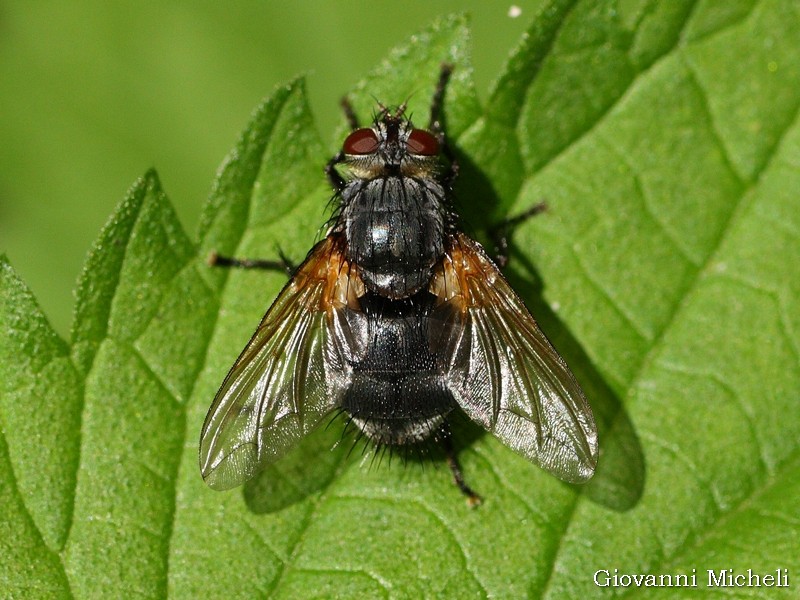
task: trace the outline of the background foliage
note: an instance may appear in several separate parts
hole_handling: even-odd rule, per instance
[[[441,60],[453,61],[458,69],[447,99],[448,130],[455,136],[464,170],[457,198],[471,228],[546,199],[551,210],[517,231],[510,277],[582,381],[599,421],[602,453],[597,475],[586,487],[563,485],[469,426],[460,431],[465,472],[488,500],[479,510],[467,510],[444,469],[411,461],[373,467],[343,446],[327,451],[339,434],[335,427],[320,432],[240,492],[214,493],[199,481],[196,450],[199,427],[218,383],[282,281],[278,274],[211,271],[202,261],[209,250],[263,257],[279,244],[291,256],[302,256],[315,236],[329,192],[318,170],[332,147],[315,132],[302,79],[279,89],[259,108],[217,177],[195,240],[184,233],[155,173],[136,183],[95,244],[78,287],[75,319],[69,344],[53,332],[26,286],[3,261],[0,357],[2,440],[0,444],[0,587],[13,596],[302,596],[570,597],[605,593],[591,579],[597,569],[658,573],[696,572],[702,589],[707,569],[798,570],[799,421],[795,418],[800,386],[798,239],[800,17],[793,2],[554,2],[536,18],[483,104],[476,95],[470,63],[467,22],[460,16],[437,21],[394,52],[352,94],[362,116],[377,98],[411,98],[415,114],[423,114]],[[673,596],[693,597],[697,590],[673,590]],[[775,589],[746,592],[773,598]],[[629,589],[625,595],[647,595],[654,591]]]

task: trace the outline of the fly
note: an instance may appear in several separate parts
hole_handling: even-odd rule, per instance
[[[598,449],[593,415],[575,378],[498,268],[482,246],[459,229],[450,189],[459,169],[440,122],[441,105],[452,67],[443,66],[434,97],[428,129],[416,128],[405,114],[405,104],[393,110],[381,106],[371,127],[360,127],[349,104],[344,105],[352,131],[324,169],[334,189],[337,208],[325,238],[315,245],[280,293],[225,378],[206,416],[200,439],[200,468],[207,485],[220,491],[240,485],[293,448],[304,437],[332,415],[341,412],[375,445],[393,447],[433,442],[443,445],[455,482],[473,506],[481,499],[465,482],[451,444],[449,420],[460,411],[526,458],[566,482],[584,482],[594,474]],[[215,257],[214,265],[280,268],[281,263]]]

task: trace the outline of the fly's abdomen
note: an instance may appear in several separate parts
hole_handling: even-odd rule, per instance
[[[369,293],[361,299],[363,312],[351,310],[347,317],[352,335],[354,353],[347,358],[353,369],[352,382],[343,397],[341,407],[350,414],[355,424],[371,439],[379,444],[390,445],[413,443],[426,439],[439,427],[445,417],[457,405],[444,381],[441,356],[431,349],[429,320],[430,308],[426,291],[406,300],[394,301]]]
[[[401,445],[421,442],[434,435],[443,422],[445,417],[455,406],[455,402],[439,376],[432,374],[401,375],[396,373],[366,372],[355,373],[351,387],[345,396],[343,407],[351,416],[355,424],[374,442],[380,445]]]
[[[444,222],[442,204],[444,190],[435,183],[396,176],[356,182],[343,191],[343,217],[346,229],[348,258],[359,267],[359,272],[367,288],[384,297],[396,299],[409,297],[424,287],[430,280],[433,267],[443,254],[443,238]]]

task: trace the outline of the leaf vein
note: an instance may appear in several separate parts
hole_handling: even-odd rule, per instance
[[[442,516],[438,513],[429,505],[418,498],[413,497],[401,499],[404,504],[413,504],[417,506],[439,524],[451,539],[451,545],[455,547],[460,557],[464,570],[472,576],[475,581],[481,588],[485,596],[489,595],[485,587],[471,566],[469,558],[453,529]],[[382,496],[378,497],[367,494],[358,494],[350,492],[342,494],[338,494],[333,498],[343,500],[368,501],[372,503],[387,503],[392,505],[396,505],[398,499]]]
[[[736,179],[739,186],[744,187],[750,182],[743,174],[739,173],[726,145],[715,121],[707,90],[701,84],[697,74],[690,61],[685,54],[681,54],[680,58],[689,77],[687,79],[697,92],[698,96],[702,103],[704,115],[708,125],[708,130],[720,151],[722,159],[727,169]],[[759,173],[755,173],[756,179]]]
[[[778,153],[772,153],[760,168],[751,182],[742,188],[738,197],[732,204],[732,208],[727,220],[720,229],[720,233],[711,248],[704,262],[696,271],[694,276],[688,283],[681,294],[680,299],[675,305],[664,325],[652,341],[650,348],[645,354],[637,369],[636,373],[627,389],[633,390],[648,368],[663,345],[666,332],[672,325],[683,311],[699,282],[702,274],[709,270],[710,265],[722,246],[727,234],[742,213],[743,207],[743,200],[751,189],[755,187]],[[552,580],[558,556],[563,546],[563,542],[554,552],[550,574],[542,589],[540,596],[544,596]],[[779,147],[786,135],[792,128],[797,120],[800,109],[799,103],[790,122],[778,136],[775,148]],[[566,518],[564,525],[565,532],[569,527],[580,497],[576,497],[575,503]],[[622,404],[611,417],[610,422],[618,420]],[[727,513],[721,513],[722,518]]]
[[[347,463],[346,456],[338,456],[334,474],[324,485],[318,495],[312,502],[299,528],[295,541],[291,544],[288,557],[285,561],[281,561],[281,564],[277,574],[268,588],[267,596],[274,596],[281,585],[288,570],[293,567],[296,558],[309,529],[313,522],[313,518],[328,498],[327,494],[331,487],[336,481],[338,477],[344,469]]]
[[[296,567],[294,571],[315,574],[333,574],[337,575],[344,574],[349,574],[366,577],[376,583],[383,591],[383,597],[387,598],[391,598],[391,591],[393,587],[390,582],[379,575],[364,569],[340,568],[331,569],[306,567]]]
[[[673,553],[669,558],[673,559],[671,564],[676,564],[678,558],[692,548],[699,548],[713,535],[715,528],[724,530],[727,524],[735,522],[736,518],[749,509],[752,504],[760,499],[776,485],[785,479],[779,471],[792,471],[789,477],[795,476],[793,470],[797,470],[797,460],[800,456],[800,446],[796,446],[785,459],[781,468],[773,474],[770,480],[760,487],[753,487],[747,495],[743,496],[736,506],[727,511],[720,513],[719,519],[711,523],[699,534],[695,533],[692,540],[679,546],[683,553]],[[641,590],[635,590],[631,588],[626,588],[620,592],[620,596],[629,596],[635,593],[641,593]],[[652,565],[651,570],[668,570],[670,563],[662,563]],[[749,555],[751,548],[745,548]]]
[[[765,286],[749,279],[739,274],[729,272],[718,274],[718,278],[728,280],[767,297],[776,307],[781,327],[781,332],[785,339],[800,369],[800,345],[798,345],[797,337],[793,332],[789,315],[789,311],[783,301],[780,293],[776,290]]]
[[[737,26],[750,18],[759,3],[758,1],[753,1],[747,11],[717,28],[711,29],[698,36],[694,37],[689,40],[693,43],[701,42],[721,34]]]
[[[653,56],[650,62],[642,67],[638,72],[634,73],[624,88],[620,90],[616,97],[597,115],[595,119],[575,134],[559,148],[554,149],[553,153],[526,175],[530,178],[543,171],[584,138],[598,127],[605,119],[627,96],[630,91],[639,80],[648,73],[658,64],[679,49],[679,42],[697,4],[696,0],[693,4],[693,9],[687,12],[679,32],[675,35],[672,45],[664,49],[660,54]],[[517,140],[518,147],[523,147],[518,138]],[[518,137],[521,135],[517,127],[516,132]],[[517,191],[518,197],[522,186]]]
[[[659,447],[678,461],[690,472],[694,479],[706,492],[710,499],[710,503],[716,515],[724,511],[724,502],[720,499],[715,491],[714,487],[709,480],[701,475],[701,472],[696,463],[674,443],[657,435],[653,432],[645,431],[640,435],[645,439],[651,442],[655,447]]]
[[[705,371],[693,369],[671,363],[660,363],[661,367],[668,371],[693,378],[704,379],[711,381],[721,388],[737,405],[744,419],[757,450],[763,472],[767,474],[773,472],[766,454],[766,445],[760,438],[756,424],[754,411],[744,401],[734,388],[727,383],[720,374],[710,371]]]
[[[483,470],[489,471],[498,481],[501,487],[511,494],[533,516],[538,524],[551,531],[555,532],[557,527],[546,517],[545,513],[525,500],[523,496],[515,489],[510,481],[498,470],[493,462],[489,460],[485,454],[483,449],[479,447],[473,447],[473,452],[483,465]]]
[[[609,304],[614,310],[628,325],[634,334],[646,342],[652,342],[654,336],[644,331],[635,321],[634,317],[625,310],[621,303],[618,302],[611,292],[601,285],[600,281],[592,275],[583,261],[581,256],[574,244],[569,246],[570,251],[583,276],[599,293]]]
[[[34,519],[23,499],[18,482],[10,456],[4,433],[4,425],[0,420],[0,442],[5,448],[5,453],[8,458],[8,470],[13,488],[13,493],[16,497],[19,505],[32,530],[37,534],[39,543],[45,550],[49,554],[56,557],[65,581],[68,587],[68,591],[71,597],[75,597],[71,587],[71,583],[67,574],[63,553],[59,553],[55,552],[48,547],[41,532],[38,528]]]
[[[625,165],[629,170],[636,194],[641,200],[641,206],[644,212],[652,221],[674,248],[680,257],[696,269],[700,267],[703,258],[693,256],[681,241],[679,237],[663,220],[658,214],[653,205],[651,195],[646,192],[641,176],[626,155],[608,139],[604,139],[606,147],[613,153],[619,161]]]
[[[69,499],[71,504],[68,516],[64,546],[69,542],[75,517],[75,503],[79,483],[78,477],[82,460],[82,451],[85,438],[84,432],[86,403],[86,389],[85,382],[92,370],[97,354],[97,348],[108,335],[111,307],[121,282],[122,266],[125,262],[130,247],[131,235],[136,222],[141,215],[146,191],[142,191],[133,204],[133,214],[130,218],[131,225],[126,234],[122,255],[119,261],[119,268],[112,270],[113,281],[112,286],[111,299],[108,304],[108,310],[102,323],[103,329],[98,339],[94,340],[95,345],[88,362],[84,369],[80,369],[75,360],[74,355],[69,356],[75,370],[84,375],[83,380],[80,385],[79,406],[80,421],[76,432],[79,439],[74,475],[74,487]],[[152,175],[148,174],[137,185],[142,185]],[[74,328],[78,318],[76,309],[73,327]],[[74,329],[73,329],[72,343],[76,343]],[[101,252],[96,247],[92,252]],[[92,257],[86,260],[88,264]],[[107,229],[113,226],[106,225]]]

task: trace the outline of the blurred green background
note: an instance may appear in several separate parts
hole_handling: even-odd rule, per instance
[[[405,0],[401,2],[213,2],[52,1],[4,2],[0,12],[0,246],[38,298],[57,331],[66,335],[71,322],[72,290],[91,242],[134,180],[151,167],[155,167],[188,232],[192,232],[216,170],[259,101],[277,85],[306,73],[311,102],[323,140],[335,144],[331,134],[340,117],[337,99],[385,56],[388,50],[441,15],[466,10],[472,17],[475,78],[481,98],[543,0],[512,3],[521,9],[520,17],[510,17],[511,2]]]

